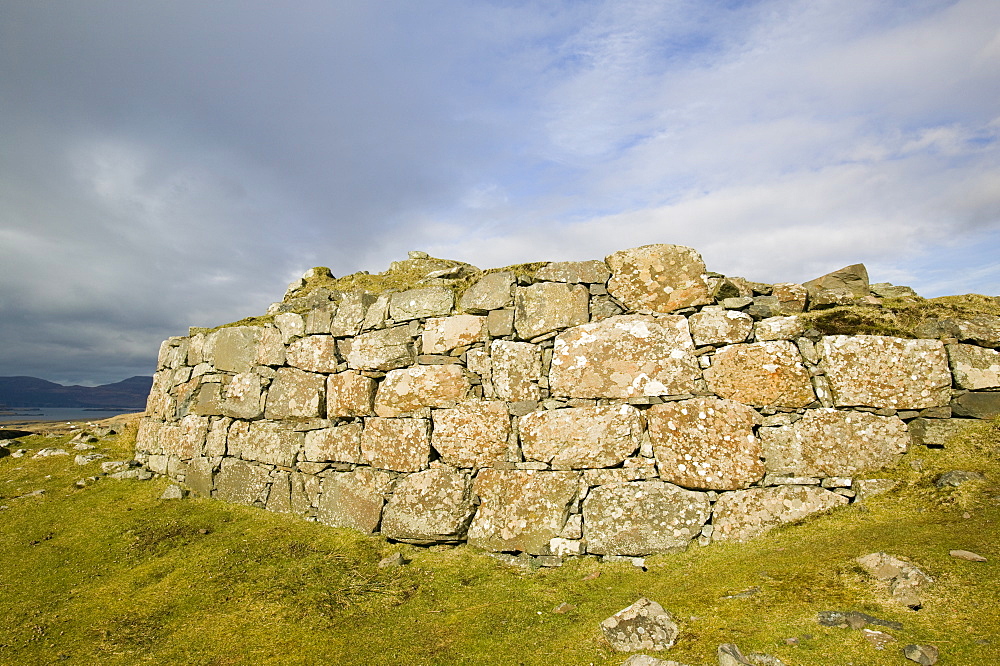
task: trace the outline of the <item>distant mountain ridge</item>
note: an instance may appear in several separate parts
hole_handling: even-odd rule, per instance
[[[26,376],[0,377],[0,406],[13,407],[104,408],[144,408],[152,383],[152,376],[134,376],[119,382],[94,387],[76,386],[65,386],[38,378]]]

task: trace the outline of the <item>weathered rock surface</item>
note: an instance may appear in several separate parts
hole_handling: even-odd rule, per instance
[[[324,428],[310,431],[304,434],[304,460],[314,462],[332,462],[359,463],[363,461],[360,448],[363,427],[361,423],[347,423],[336,427]]]
[[[639,481],[601,486],[591,490],[583,504],[584,530],[589,552],[599,554],[644,555],[669,552],[685,548],[696,537],[707,520],[711,510],[707,494],[690,491],[659,481]]]
[[[948,354],[955,385],[959,388],[974,390],[1000,387],[1000,352],[994,350],[966,344],[948,345]]]
[[[270,421],[257,421],[250,424],[248,433],[244,441],[240,445],[240,456],[246,460],[251,460],[284,467],[290,467],[294,464],[298,451],[303,447],[304,433],[294,431],[290,424]]]
[[[524,287],[517,287],[515,295],[515,328],[520,338],[531,339],[549,332],[586,323],[589,319],[589,291],[585,286],[554,282],[543,282]]]
[[[498,398],[513,401],[537,400],[542,395],[538,383],[542,376],[541,350],[538,346],[523,342],[515,342],[503,340],[494,340],[490,346],[490,350],[493,387]]]
[[[754,336],[757,341],[782,340],[792,340],[801,336],[804,331],[804,326],[798,318],[793,316],[778,316],[766,318],[757,322],[754,326]]]
[[[330,335],[311,335],[298,339],[289,344],[286,354],[288,364],[308,372],[319,373],[331,373],[336,371],[339,363],[336,345],[336,338]]]
[[[460,298],[459,305],[461,310],[473,313],[483,313],[513,306],[515,278],[514,272],[504,271],[485,274],[469,287]]]
[[[220,469],[215,481],[216,492],[215,497],[228,502],[249,505],[257,503],[262,505],[266,500],[269,479],[267,469],[241,460],[227,458],[222,461]]]
[[[209,335],[208,347],[214,367],[219,370],[236,373],[249,372],[254,365],[257,353],[257,348],[262,336],[262,327],[239,326],[219,329]]]
[[[742,403],[711,397],[703,397],[652,406],[646,413],[650,438],[657,461],[660,475],[664,480],[686,488],[725,490],[744,488],[764,477],[765,469],[762,461],[763,449],[753,430],[760,418],[755,411]]]
[[[581,398],[628,398],[642,396],[674,395],[694,392],[699,386],[700,369],[692,353],[693,347],[686,319],[680,316],[655,318],[639,315],[621,315],[573,328],[558,335],[554,345],[549,381],[553,394]]]
[[[809,377],[797,348],[793,343],[784,340],[730,345],[718,350],[713,359],[711,367],[705,370],[704,376],[710,387],[717,395],[751,405],[763,407],[769,406],[797,408],[806,406],[816,400]]]
[[[847,504],[848,498],[833,492],[813,486],[787,486],[754,488],[721,494],[713,509],[713,539],[718,540],[728,540],[745,541],[779,525],[796,521],[811,514]]]
[[[806,282],[801,285],[808,290],[810,297],[821,291],[839,289],[846,289],[856,299],[866,297],[870,295],[869,279],[866,267],[862,264],[854,264]]]
[[[361,440],[361,450],[363,459],[369,464],[376,468],[401,472],[417,472],[427,467],[430,454],[430,425],[428,419],[412,418],[375,418],[366,418]]]
[[[409,326],[398,326],[392,328],[377,330],[360,334],[354,338],[347,358],[348,366],[354,369],[387,371],[412,364],[415,359],[414,341],[411,335]]]
[[[425,324],[421,337],[421,349],[423,354],[445,354],[456,348],[485,341],[488,336],[487,321],[486,317],[466,314],[439,318],[431,318]]]
[[[423,365],[390,371],[378,388],[375,400],[375,411],[377,415],[385,417],[400,416],[412,413],[424,407],[451,407],[467,398],[471,386],[462,369],[456,365]]]
[[[951,378],[944,346],[941,342],[932,340],[911,340],[882,336],[826,336],[818,343],[817,349],[822,358],[821,365],[828,379],[836,406],[863,406],[900,409],[918,409],[947,404],[950,397]]]
[[[507,460],[511,430],[511,420],[506,402],[498,401],[469,401],[458,404],[455,408],[434,410],[433,415],[432,447],[440,454],[443,461],[452,467],[477,469],[483,467],[490,467]]]
[[[910,644],[903,648],[904,657],[909,660],[924,666],[932,666],[937,663],[939,656],[939,651],[937,647],[932,645],[922,645]]]
[[[753,319],[748,315],[737,310],[727,310],[722,308],[706,307],[699,312],[692,315],[688,318],[691,335],[696,346],[713,345],[721,345],[744,342],[748,338],[754,327]]]
[[[633,604],[601,622],[601,629],[613,649],[622,652],[649,651],[659,651],[670,648],[676,641],[679,629],[672,616],[657,603],[645,598],[641,598]]]
[[[454,294],[450,288],[442,286],[432,286],[413,289],[391,295],[389,303],[389,313],[392,319],[398,322],[430,317],[444,316],[450,313],[454,304]]]
[[[316,514],[318,521],[333,527],[345,527],[368,533],[374,532],[379,525],[386,496],[392,486],[392,478],[385,472],[363,468],[351,472],[335,473],[324,478]]]
[[[964,319],[945,319],[938,322],[933,337],[955,337],[961,342],[966,342],[978,345],[983,347],[1000,348],[1000,316],[983,316]]]
[[[970,392],[954,398],[951,402],[952,412],[954,416],[982,419],[990,419],[1000,416],[1000,392]]]
[[[889,589],[893,599],[909,607],[918,608],[922,605],[920,594],[929,585],[933,583],[933,579],[914,565],[901,559],[883,552],[876,552],[856,559],[859,565],[874,578],[889,583]]]
[[[807,412],[801,419],[790,425],[774,428],[761,428],[760,435],[768,473],[823,477],[851,477],[864,470],[875,470],[894,465],[908,449],[910,439],[905,424],[896,417],[884,417],[862,412],[850,412],[831,409],[815,409]]]
[[[324,375],[306,372],[295,368],[284,367],[277,370],[267,395],[264,414],[267,419],[283,419],[293,417],[306,418],[323,416],[325,405],[325,389],[326,379]]]
[[[548,463],[555,469],[604,468],[618,465],[640,448],[643,426],[641,416],[637,409],[628,405],[571,408],[533,412],[518,419],[522,450],[525,459]]]
[[[631,310],[641,313],[668,313],[686,307],[709,304],[712,300],[709,290],[705,266],[700,254],[691,248],[674,245],[649,245],[620,251],[606,257],[605,262],[612,272],[607,288],[610,293]]]
[[[521,551],[536,555],[547,554],[550,540],[558,536],[566,522],[570,504],[577,495],[579,474],[575,472],[516,470],[503,471],[486,469],[477,474],[474,484],[474,491],[481,503],[468,532],[468,541],[471,545],[491,551]]]
[[[388,538],[406,542],[422,544],[463,540],[473,513],[471,491],[471,482],[467,474],[452,469],[436,468],[409,475],[397,482],[392,496],[384,507],[381,532]]]
[[[933,419],[917,418],[909,422],[908,429],[912,442],[916,445],[922,445],[933,448],[945,448],[949,440],[960,435],[971,424],[976,422],[960,419]]]
[[[610,276],[610,270],[605,262],[596,260],[576,261],[552,262],[537,271],[535,275],[536,279],[555,282],[601,284],[607,283]]]
[[[329,418],[336,418],[374,415],[374,400],[376,385],[375,381],[354,371],[346,371],[328,376],[326,386],[327,396],[326,413]]]
[[[235,375],[232,379],[221,391],[221,405],[218,411],[222,415],[235,418],[250,419],[256,419],[262,416],[264,409],[263,381],[260,375],[252,372],[248,372]]]

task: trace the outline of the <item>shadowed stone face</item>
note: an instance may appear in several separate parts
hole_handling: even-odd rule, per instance
[[[455,408],[434,410],[432,415],[433,421],[432,444],[444,462],[457,468],[473,468],[488,467],[507,459],[511,429],[511,421],[506,402],[495,401],[471,401],[461,403]]]
[[[603,468],[621,464],[625,459],[638,449],[641,443],[642,421],[638,410],[628,405],[571,408],[534,412],[519,418],[519,429],[523,454],[526,459],[549,463],[556,469]]]
[[[765,342],[733,345],[721,349],[714,355],[711,366],[705,372],[705,378],[712,390],[720,396],[751,405],[796,408],[804,407],[816,399],[809,377],[796,346],[789,341],[769,341]]]
[[[690,248],[674,245],[650,245],[621,251],[606,257],[605,261],[613,274],[607,286],[609,292],[630,309],[643,313],[668,313],[678,309],[711,303],[705,265],[699,253]]]
[[[710,504],[706,494],[690,491],[659,481],[641,481],[601,486],[591,490],[583,505],[585,537],[588,544],[588,552],[600,554],[645,555],[668,552],[685,547],[700,531],[710,513]]]
[[[570,504],[577,495],[580,474],[575,472],[528,471],[515,470],[506,471],[487,469],[480,472],[475,480],[474,491],[482,500],[468,533],[468,542],[473,546],[496,552],[505,551],[520,551],[538,555],[547,553],[550,540],[558,536],[566,522]]]
[[[852,476],[863,470],[875,470],[895,464],[908,448],[910,440],[905,424],[896,417],[883,417],[861,412],[847,412],[830,409],[817,409],[808,411],[801,419],[790,425],[776,428],[762,428],[760,434],[767,463],[768,472],[801,476]]]
[[[945,348],[942,342],[935,340],[912,340],[881,336],[827,336],[816,347],[822,358],[821,367],[825,370],[836,406],[863,406],[902,409],[919,409],[948,404],[950,398],[951,380]]]
[[[722,494],[714,506],[713,521],[713,539],[722,541],[726,540],[745,541],[767,531],[780,524],[793,522],[811,514],[847,504],[849,499],[841,495],[815,486],[785,486],[747,489]]]
[[[466,398],[471,387],[461,368],[456,365],[426,365],[390,371],[376,392],[375,409],[377,415],[388,417],[408,414],[424,407],[450,407]]]
[[[573,328],[558,335],[554,345],[550,375],[550,384],[553,394],[581,398],[623,398],[691,393],[697,390],[701,372],[692,353],[693,345],[686,320],[683,316],[654,317],[639,315],[622,315]]]
[[[464,537],[474,510],[471,499],[471,484],[468,475],[452,469],[439,468],[427,470],[410,475],[397,482],[392,496],[384,507],[381,531],[387,538],[414,543],[429,543],[460,540]]]
[[[704,397],[652,406],[646,413],[649,432],[661,477],[665,480],[686,488],[729,490],[744,488],[763,477],[765,470],[762,460],[763,450],[753,430],[760,418],[752,408],[738,402],[710,397]]]

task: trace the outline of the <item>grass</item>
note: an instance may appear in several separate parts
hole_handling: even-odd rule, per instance
[[[0,664],[164,664],[621,664],[627,656],[612,652],[598,630],[599,621],[643,596],[656,600],[680,619],[682,632],[676,647],[659,656],[694,665],[716,663],[714,651],[724,641],[777,656],[790,665],[902,664],[901,648],[908,643],[933,643],[942,650],[942,664],[1000,664],[1000,544],[1000,424],[984,422],[943,450],[914,449],[900,466],[883,474],[900,480],[898,490],[741,544],[720,544],[647,559],[647,573],[624,563],[600,563],[591,557],[568,561],[563,567],[529,572],[505,565],[467,547],[418,548],[208,499],[159,500],[167,481],[99,481],[78,489],[73,482],[89,473],[66,457],[30,458],[36,449],[63,445],[67,439],[38,436],[20,440],[29,456],[0,460],[0,535]],[[936,579],[919,613],[898,605],[853,562],[855,557],[880,550],[910,559]],[[856,610],[903,623],[903,631],[886,630],[900,641],[884,651],[875,650],[858,631],[820,626],[815,619],[820,610]],[[932,485],[938,473],[957,468],[985,472],[987,480],[945,490]],[[129,457],[133,439],[128,432],[97,444],[112,459]],[[404,567],[383,570],[376,562],[399,550],[412,561]],[[960,548],[986,555],[987,564],[951,559],[947,551]],[[564,615],[551,612],[564,601],[577,607]],[[724,598],[756,586],[760,592],[743,598]],[[22,496],[42,488],[44,495]]]
[[[815,328],[825,335],[854,335],[858,334],[883,335],[907,338],[918,338],[917,330],[922,324],[936,320],[951,318],[967,318],[985,315],[1000,316],[1000,298],[973,294],[926,299],[922,298],[885,298],[880,307],[847,306],[807,312],[799,316],[806,326]]]

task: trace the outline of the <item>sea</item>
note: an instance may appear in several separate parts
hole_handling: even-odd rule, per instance
[[[144,410],[136,408],[128,409],[69,408],[51,408],[47,407],[37,408],[19,407],[21,408],[6,408],[0,412],[0,422],[47,421],[47,422],[58,421],[74,422],[79,421],[95,421],[126,413],[136,413]]]

